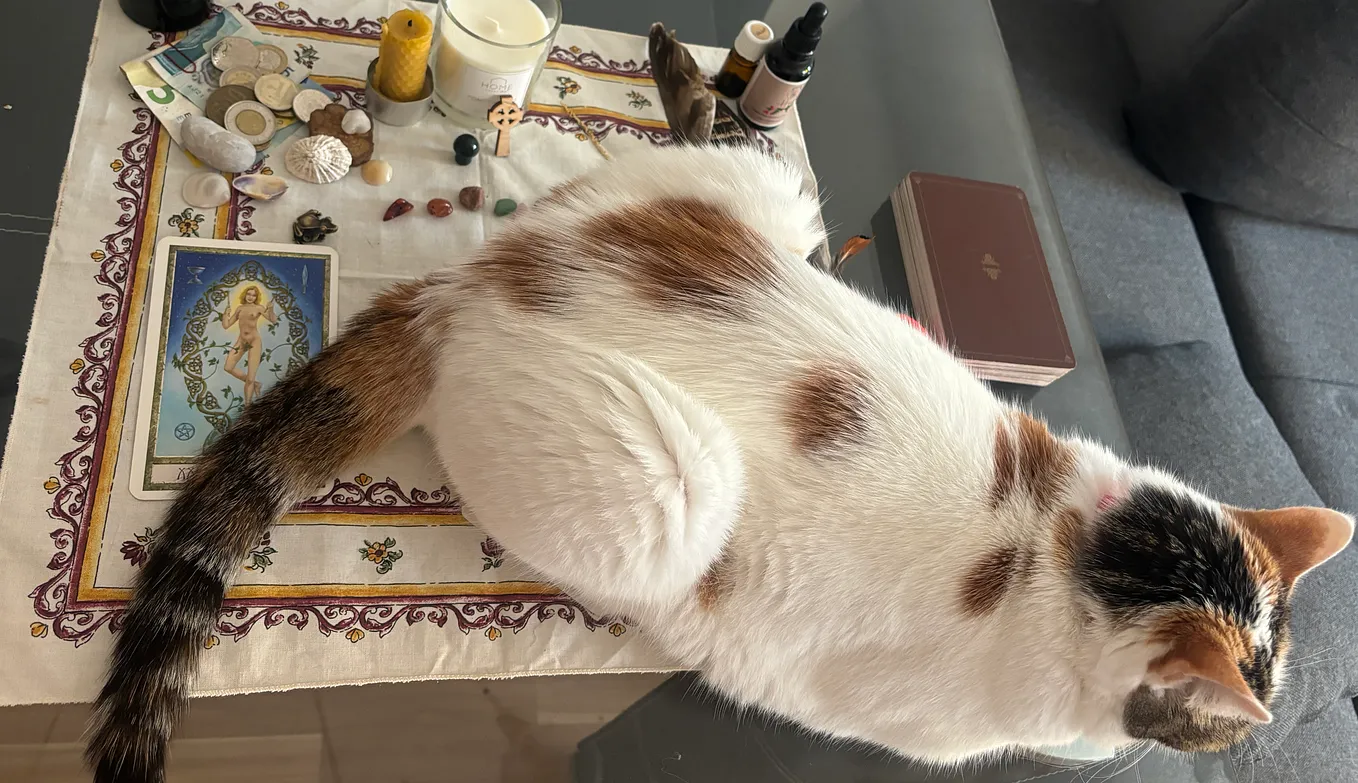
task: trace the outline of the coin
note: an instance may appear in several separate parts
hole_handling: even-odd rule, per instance
[[[292,103],[293,110],[297,118],[303,122],[309,121],[312,112],[323,109],[333,101],[321,91],[314,89],[303,89],[298,92]]]
[[[220,78],[224,72],[214,66],[209,62],[204,62],[202,71],[204,80],[208,85],[214,88],[220,86]]]
[[[254,101],[241,101],[231,106],[226,113],[224,125],[227,129],[244,137],[252,144],[258,146],[268,144],[276,129],[276,120],[269,108]]]
[[[256,98],[263,104],[271,109],[283,111],[291,109],[292,100],[297,94],[299,89],[296,84],[286,77],[279,74],[268,73],[260,76],[254,86]]]
[[[221,85],[240,85],[252,88],[259,77],[259,72],[252,68],[237,67],[224,71],[219,80]]]
[[[282,73],[288,66],[288,60],[286,52],[277,46],[265,44],[255,44],[258,55],[258,63],[255,68],[264,73]]]
[[[223,71],[238,67],[255,68],[258,64],[259,56],[254,43],[246,38],[232,36],[223,38],[213,47],[210,58],[213,65]]]
[[[253,101],[254,93],[251,87],[239,85],[228,85],[219,88],[211,93],[206,103],[205,112],[207,117],[220,125],[225,126],[225,117],[229,108],[235,104],[244,101]]]

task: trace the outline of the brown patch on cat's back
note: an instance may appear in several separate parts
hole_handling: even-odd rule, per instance
[[[1085,521],[1082,513],[1078,509],[1067,507],[1057,514],[1053,522],[1052,545],[1053,549],[1052,554],[1057,564],[1068,571],[1074,571],[1078,565],[1082,538],[1084,534]]]
[[[721,206],[694,198],[662,198],[597,215],[585,221],[579,235],[586,248],[648,301],[663,308],[682,311],[697,310],[737,317],[749,314],[745,300],[750,294],[773,287],[777,276],[774,250],[756,231]]]
[[[1033,576],[1035,556],[1030,549],[1012,546],[1003,546],[987,553],[967,570],[961,583],[959,594],[963,611],[970,616],[983,616],[993,611],[1011,589],[1028,582]]]
[[[547,194],[534,202],[534,207],[556,205],[564,205],[574,200],[580,200],[588,189],[583,178],[577,177],[560,183],[550,188]]]
[[[1073,449],[1052,435],[1044,423],[1023,412],[1015,412],[1014,418],[1018,432],[1018,472],[1021,481],[1037,506],[1044,511],[1052,510],[1063,494],[1075,467],[1075,453]]]
[[[826,456],[847,445],[861,442],[868,432],[868,415],[871,403],[866,374],[859,366],[846,361],[823,361],[807,367],[792,379],[786,399],[784,418],[791,433],[794,446],[802,453]]]
[[[702,609],[712,611],[723,598],[730,593],[734,586],[734,559],[729,550],[723,550],[717,560],[712,563],[699,580],[696,590],[697,601]]]
[[[518,308],[532,312],[552,312],[561,310],[569,301],[571,294],[568,274],[576,265],[571,262],[572,253],[576,252],[563,241],[538,230],[512,228],[488,242],[477,258],[469,262],[466,277],[468,288],[475,294],[494,293]]]
[[[993,451],[993,476],[988,496],[990,510],[996,510],[1008,500],[1016,488],[1016,472],[1017,454],[1006,416],[999,416],[996,424]]]

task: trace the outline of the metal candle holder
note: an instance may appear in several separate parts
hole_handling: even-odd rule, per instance
[[[426,67],[424,83],[418,98],[410,101],[396,101],[382,94],[374,82],[376,67],[378,61],[375,57],[369,64],[365,86],[366,107],[374,118],[388,125],[404,127],[418,124],[429,111],[433,92],[433,75],[431,67]]]

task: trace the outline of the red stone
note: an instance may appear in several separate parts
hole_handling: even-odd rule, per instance
[[[459,201],[464,208],[470,211],[479,211],[482,207],[484,203],[484,192],[482,188],[477,186],[470,186],[462,189],[459,194]]]
[[[451,202],[445,199],[440,198],[436,198],[428,201],[427,208],[430,215],[441,218],[450,216],[453,210],[453,206]]]
[[[402,198],[398,198],[388,207],[383,217],[383,221],[389,221],[410,212],[413,208],[413,204]]]

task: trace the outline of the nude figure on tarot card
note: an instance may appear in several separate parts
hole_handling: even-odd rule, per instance
[[[251,284],[240,293],[237,307],[233,310],[229,307],[223,315],[223,328],[228,329],[239,326],[239,335],[226,360],[225,367],[226,372],[244,383],[243,403],[248,406],[263,388],[256,379],[263,351],[259,322],[261,317],[273,324],[278,324],[273,302],[263,303],[261,288]],[[243,356],[247,362],[244,371],[238,366]]]

